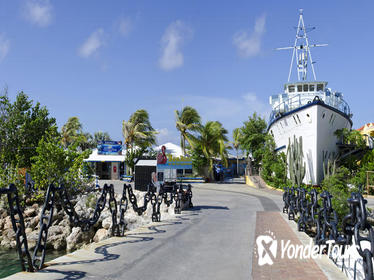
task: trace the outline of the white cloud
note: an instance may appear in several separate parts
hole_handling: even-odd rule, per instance
[[[10,47],[10,43],[9,39],[8,39],[2,34],[0,34],[0,62],[5,58],[9,51]]]
[[[105,44],[104,39],[104,31],[101,27],[91,34],[79,49],[79,55],[86,58],[96,53],[99,49],[101,47]]]
[[[166,143],[169,142],[179,145],[180,144],[180,140],[178,131],[175,129],[174,128],[171,132],[168,128],[162,128],[160,129],[155,129],[159,132],[158,133],[156,137],[157,138],[156,141],[157,145],[161,145]]]
[[[53,17],[53,8],[49,0],[27,0],[25,3],[23,11],[24,16],[26,20],[41,27],[45,27],[49,25],[52,21]]]
[[[126,36],[131,32],[133,28],[133,24],[132,20],[128,17],[124,18],[125,17],[122,17],[119,22],[118,29],[121,35]]]
[[[233,38],[233,43],[237,48],[239,55],[245,58],[255,56],[259,54],[261,50],[261,43],[263,35],[265,31],[266,15],[264,14],[257,18],[255,22],[254,30],[251,35],[246,31],[241,31],[235,34]]]
[[[182,66],[184,62],[183,54],[181,51],[181,47],[186,39],[191,36],[192,30],[180,20],[177,20],[169,25],[162,36],[161,43],[162,54],[159,60],[159,64],[162,69],[168,71]]]

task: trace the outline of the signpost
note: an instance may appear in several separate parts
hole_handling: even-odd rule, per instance
[[[99,141],[97,148],[98,150],[98,154],[101,155],[121,155],[122,153],[122,141]]]

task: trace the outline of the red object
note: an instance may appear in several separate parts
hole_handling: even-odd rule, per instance
[[[162,152],[157,155],[157,164],[166,164],[167,162],[167,158],[165,153],[166,149],[166,147],[164,146],[162,146],[161,151]]]
[[[117,167],[115,165],[113,168],[113,172],[116,173],[117,171]]]

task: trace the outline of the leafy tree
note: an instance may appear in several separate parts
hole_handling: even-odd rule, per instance
[[[77,142],[65,148],[62,144],[60,138],[55,135],[49,133],[41,139],[37,148],[37,155],[32,158],[31,174],[38,192],[37,197],[43,197],[45,191],[51,183],[58,185],[58,184],[63,183],[68,187],[72,187],[76,190],[87,182],[85,178],[86,174],[84,173],[85,169],[83,160],[89,156],[90,151],[80,152],[77,151]]]
[[[245,120],[243,127],[241,127],[241,133],[242,137],[240,137],[239,142],[242,149],[246,151],[247,155],[251,155],[253,159],[256,166],[258,167],[262,159],[263,154],[263,150],[266,140],[267,130],[266,132],[267,126],[266,121],[255,113],[252,114],[246,122]]]
[[[220,157],[224,164],[227,166],[227,144],[228,140],[227,136],[228,132],[222,125],[219,121],[208,121],[205,125],[201,126],[198,131],[200,135],[194,136],[190,135],[192,142],[192,148],[195,154],[201,150],[202,154],[208,162],[209,166],[210,177],[213,178],[213,173],[212,175],[214,160],[215,157]]]
[[[36,148],[40,140],[46,133],[48,131],[54,130],[54,134],[58,132],[55,126],[55,119],[50,117],[47,109],[38,102],[33,107],[33,101],[29,99],[27,95],[21,92],[16,97],[15,103],[11,103],[6,94],[0,97],[0,152],[2,156],[1,158],[3,167],[10,165],[14,167],[25,168],[29,168],[31,165],[31,158],[36,155]]]
[[[175,110],[176,122],[176,127],[179,132],[180,132],[181,140],[181,146],[183,154],[184,155],[186,151],[186,140],[188,141],[191,146],[190,136],[190,133],[188,133],[192,131],[196,131],[200,128],[201,124],[201,120],[200,116],[197,111],[193,108],[189,106],[185,106],[181,111]]]

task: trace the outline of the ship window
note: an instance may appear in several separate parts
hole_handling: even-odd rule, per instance
[[[325,116],[325,113],[322,114],[322,120]]]
[[[331,114],[329,122],[331,123],[333,116],[333,114]]]
[[[294,85],[290,85],[289,87],[288,85],[288,91],[289,93],[294,92],[295,92],[295,86]]]
[[[323,84],[317,84],[317,91],[322,91],[323,89]]]
[[[314,84],[310,84],[309,87],[309,91],[313,92],[315,89],[315,85]]]
[[[302,92],[302,85],[298,85],[297,88],[297,90],[298,92]]]
[[[310,117],[310,115],[308,114],[305,115],[308,117]]]
[[[308,84],[304,84],[306,85],[303,85],[303,90],[304,92],[308,92]]]
[[[296,115],[299,122],[300,123],[301,123],[300,119],[298,115],[299,114]]]
[[[295,116],[293,116],[293,118],[295,122],[296,125],[297,123],[297,122],[295,118]]]

